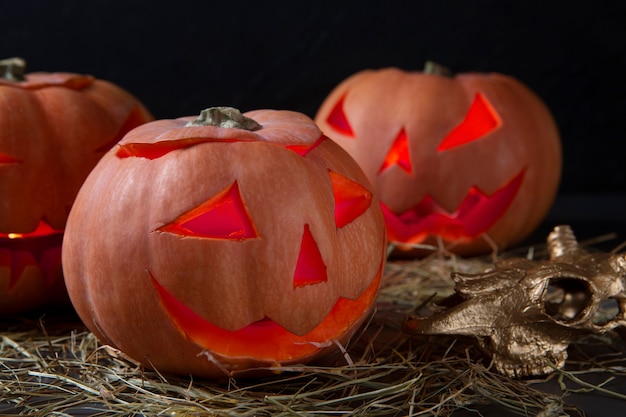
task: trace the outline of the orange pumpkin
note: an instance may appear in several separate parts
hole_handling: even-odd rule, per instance
[[[517,243],[535,229],[550,208],[557,191],[561,173],[561,144],[556,124],[547,107],[535,94],[517,80],[501,74],[468,73],[451,76],[443,73],[440,66],[428,66],[435,71],[408,72],[395,68],[362,71],[341,82],[323,102],[315,118],[322,131],[346,149],[364,169],[382,203],[390,242],[437,244],[442,241],[454,252],[466,255],[481,254],[492,250],[493,243],[502,248]],[[399,245],[406,254],[414,254],[408,245]]]
[[[63,246],[63,264],[68,290],[74,306],[88,327],[104,342],[161,371],[219,378],[255,367],[307,361],[338,349],[334,341],[346,342],[365,317],[377,295],[384,261],[386,244],[383,214],[366,178],[356,162],[336,144],[322,135],[311,119],[297,112],[258,110],[243,115],[230,108],[207,109],[196,123],[190,118],[154,121],[132,131],[110,152],[104,156],[83,185],[70,214]]]
[[[23,74],[24,62],[20,59],[0,60],[0,97],[2,101],[0,115],[0,234],[0,314],[16,313],[41,307],[49,303],[69,303],[61,274],[61,241],[68,213],[79,187],[102,155],[130,129],[152,119],[145,108],[131,95],[113,84],[90,76],[66,73],[39,73]]]

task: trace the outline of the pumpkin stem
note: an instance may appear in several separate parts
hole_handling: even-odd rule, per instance
[[[201,111],[201,112],[198,118],[186,124],[186,126],[213,126],[225,128],[234,128],[251,131],[261,130],[262,126],[254,120],[245,116],[237,109],[230,107],[212,107]]]
[[[433,75],[438,75],[448,77],[454,77],[454,73],[448,68],[433,61],[428,60],[425,64],[423,71],[423,73]]]
[[[16,82],[24,81],[25,79],[24,75],[25,71],[26,63],[24,59],[18,57],[9,58],[0,60],[0,76],[4,79],[9,81]]]

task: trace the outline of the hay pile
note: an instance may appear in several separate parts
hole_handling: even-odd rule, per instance
[[[77,415],[114,416],[118,415],[169,416],[376,416],[449,416],[458,410],[478,410],[485,404],[495,404],[505,412],[526,416],[585,415],[567,402],[568,387],[558,394],[548,394],[535,386],[539,381],[509,379],[491,371],[487,361],[471,340],[447,337],[408,337],[400,331],[404,318],[429,301],[453,293],[450,271],[481,272],[490,266],[491,259],[463,259],[436,254],[423,260],[389,262],[375,312],[333,367],[297,366],[281,368],[275,377],[250,380],[234,380],[221,384],[187,378],[167,376],[145,369],[110,347],[101,345],[72,312],[28,318],[6,319],[0,324],[0,413],[44,416],[72,416]],[[567,370],[556,372],[547,378],[574,383],[578,389],[626,400],[626,395],[584,382],[581,374],[592,372],[603,375],[605,381],[626,376],[625,353],[617,349],[595,357],[586,356],[585,343],[598,343],[598,337],[578,343],[572,349]],[[611,347],[617,334],[606,334],[600,342]]]

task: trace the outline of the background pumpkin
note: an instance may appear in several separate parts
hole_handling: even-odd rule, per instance
[[[346,152],[322,135],[311,119],[295,112],[259,110],[242,115],[232,109],[209,109],[196,122],[187,125],[191,118],[155,121],[132,131],[100,161],[83,185],[70,214],[63,246],[63,265],[69,294],[80,317],[102,341],[161,371],[217,377],[259,366],[308,361],[337,349],[333,341],[345,342],[365,317],[377,294],[386,251],[384,220],[378,203],[362,170]]]
[[[390,242],[438,244],[439,238],[454,252],[465,255],[481,254],[492,250],[492,242],[501,248],[515,244],[531,233],[549,211],[558,188],[562,163],[560,139],[557,128],[548,108],[535,94],[517,80],[497,73],[473,73],[450,75],[442,67],[431,65],[423,72],[409,72],[395,68],[359,72],[340,83],[328,96],[320,107],[315,119],[320,128],[349,152],[364,169],[383,205]],[[407,247],[399,247],[406,254],[416,254]]]
[[[61,274],[61,241],[68,213],[79,187],[102,155],[130,129],[153,118],[136,98],[112,83],[89,76],[69,73],[24,73],[25,62],[18,57],[0,62],[0,134],[0,314],[16,313],[44,306],[48,303],[69,303]]]

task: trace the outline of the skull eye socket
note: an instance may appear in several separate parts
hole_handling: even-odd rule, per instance
[[[569,277],[550,278],[543,300],[544,312],[557,322],[565,324],[571,324],[579,321],[584,318],[589,311],[592,304],[593,292],[588,282],[579,278]]]

